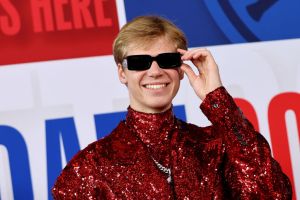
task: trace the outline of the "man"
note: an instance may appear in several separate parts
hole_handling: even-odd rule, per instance
[[[289,180],[281,170],[280,166],[272,157],[267,141],[258,133],[254,129],[250,123],[242,114],[235,104],[232,98],[222,85],[217,65],[209,51],[204,49],[187,50],[187,43],[183,33],[174,24],[163,18],[152,16],[143,16],[135,19],[123,27],[114,42],[114,56],[118,69],[119,80],[128,88],[130,102],[126,119],[120,123],[108,136],[93,143],[76,155],[68,164],[58,178],[53,190],[54,199],[291,199],[291,188]],[[172,109],[172,101],[180,87],[180,81],[184,76],[185,72],[194,91],[202,102],[200,107],[213,125],[203,128],[178,120],[174,115]],[[182,62],[191,61],[199,72],[195,73],[190,66]]]

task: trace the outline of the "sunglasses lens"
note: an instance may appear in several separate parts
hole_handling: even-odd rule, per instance
[[[162,53],[157,56],[157,61],[160,67],[166,69],[176,68],[181,66],[182,62],[180,53]]]
[[[139,71],[146,70],[150,68],[152,61],[152,60],[151,56],[147,55],[132,55],[127,57],[127,62],[128,70],[132,70]]]

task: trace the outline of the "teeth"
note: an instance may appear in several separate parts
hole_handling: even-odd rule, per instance
[[[167,84],[160,84],[156,85],[145,85],[146,88],[151,89],[159,89],[167,86],[165,85]]]

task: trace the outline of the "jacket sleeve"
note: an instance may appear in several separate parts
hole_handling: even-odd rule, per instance
[[[225,153],[223,162],[224,182],[228,191],[233,199],[292,199],[292,191],[290,182],[287,176],[282,171],[279,163],[274,160],[271,155],[271,151],[268,143],[262,135],[255,131],[252,125],[245,117],[235,103],[232,97],[228,93],[224,87],[220,87],[208,94],[200,106],[203,112],[212,123],[213,130],[223,132],[222,137]]]
[[[96,173],[94,169],[94,165],[92,161],[92,157],[88,155],[83,155],[82,154],[75,156],[71,161],[65,168],[57,179],[55,184],[52,190],[52,195],[55,200],[64,200],[85,199],[94,200],[98,199],[105,200],[109,200],[116,199],[114,194],[107,183],[99,177],[99,173]]]

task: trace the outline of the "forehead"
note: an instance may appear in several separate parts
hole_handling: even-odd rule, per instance
[[[152,40],[147,42],[137,41],[136,43],[132,43],[128,48],[127,51],[127,55],[133,55],[146,54],[154,56],[161,53],[168,52],[175,52],[176,50],[175,43],[173,42],[169,39],[165,37],[160,37],[162,38],[156,38]]]

